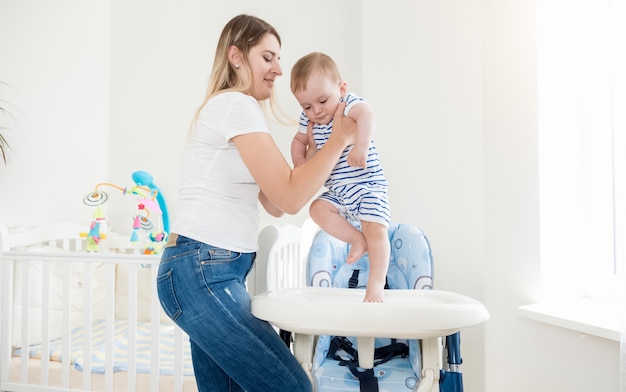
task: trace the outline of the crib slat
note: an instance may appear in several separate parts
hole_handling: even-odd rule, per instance
[[[178,328],[176,328],[174,333],[175,339],[174,343],[176,348],[175,353],[174,366],[175,392],[182,392],[183,382],[183,331]]]
[[[105,301],[105,318],[106,322],[105,331],[105,350],[106,354],[105,375],[105,392],[113,392],[113,366],[115,354],[113,349],[114,333],[114,323],[115,305],[114,301]],[[105,298],[115,298],[115,264],[106,264],[105,267],[106,279]]]
[[[20,263],[22,275],[22,281],[20,282],[22,289],[22,312],[21,321],[22,325],[21,346],[22,350],[28,350],[29,344],[28,333],[30,301],[30,261],[24,261]],[[29,355],[21,355],[21,367],[20,378],[22,383],[28,383],[28,369]]]
[[[2,301],[2,316],[0,320],[1,325],[0,332],[0,383],[5,385],[9,380],[9,376],[12,350],[11,339],[13,327],[13,308],[11,305],[13,302],[13,295],[14,283],[13,279],[2,279],[1,287],[2,289],[1,297]],[[5,259],[4,255],[0,251],[0,271],[2,271],[2,277],[7,276],[14,276],[14,264],[12,260]]]
[[[158,270],[157,265],[151,265],[150,273],[151,291],[150,289],[152,299],[151,304],[151,364],[151,392],[159,392],[159,379],[160,381],[159,373],[160,365],[159,356],[155,353],[159,353],[160,345],[160,307],[159,302],[153,299],[159,298],[156,285],[156,281]]]
[[[70,301],[71,295],[71,282],[70,278],[72,273],[72,266],[70,262],[64,262],[65,269],[65,273],[63,277],[63,303],[62,316],[63,320],[62,343],[62,352],[61,387],[70,388],[70,360],[69,362],[71,346],[70,338],[71,330],[71,305]]]
[[[41,300],[42,306],[41,305],[42,317],[41,325],[42,337],[42,358],[49,358],[50,351],[49,344],[49,325],[50,327],[49,318],[50,306],[49,302],[50,284],[50,263],[42,262],[42,296]],[[41,374],[41,385],[45,386],[49,385],[49,361],[42,361]]]
[[[137,332],[136,325],[137,327],[137,265],[129,265],[128,272],[128,391],[136,391],[136,366],[137,344],[136,340]]]
[[[83,267],[84,301],[84,317],[83,324],[84,338],[82,347],[84,362],[85,362],[83,372],[83,389],[87,390],[91,390],[91,374],[92,368],[91,364],[92,354],[92,334],[93,324],[92,320],[93,306],[93,293],[92,289],[93,271],[93,263],[83,263]]]

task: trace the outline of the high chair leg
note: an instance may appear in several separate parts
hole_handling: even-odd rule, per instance
[[[313,385],[312,366],[313,342],[314,335],[295,333],[293,335],[294,343],[293,347],[294,351],[294,355],[307,374]]]
[[[442,368],[442,357],[443,353],[442,346],[442,341],[441,337],[422,339],[422,356],[423,362],[422,375],[417,392],[439,392],[440,369]]]

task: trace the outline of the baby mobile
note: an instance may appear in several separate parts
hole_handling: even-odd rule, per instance
[[[169,231],[169,219],[165,201],[159,189],[154,183],[153,178],[149,173],[142,171],[136,171],[132,175],[135,185],[130,188],[123,187],[109,183],[98,183],[93,191],[84,196],[83,203],[91,207],[95,207],[89,232],[80,234],[87,239],[87,252],[98,252],[101,241],[107,237],[101,230],[101,226],[106,218],[102,205],[108,200],[108,194],[100,188],[109,187],[121,191],[123,195],[137,195],[137,211],[132,218],[132,233],[129,240],[134,243],[139,242],[140,230],[148,231],[148,240],[144,250],[144,254],[155,254],[160,252],[166,242]]]

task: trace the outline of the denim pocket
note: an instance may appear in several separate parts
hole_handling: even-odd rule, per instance
[[[167,316],[171,318],[174,321],[181,315],[182,311],[175,294],[171,271],[167,271],[167,272],[157,277],[156,281],[159,299],[162,307]]]
[[[206,249],[201,249],[200,260],[201,264],[213,264],[228,263],[238,260],[242,253],[208,245],[204,245]]]
[[[246,271],[249,266],[245,266],[242,262],[242,253],[235,251],[224,249],[209,245],[203,245],[200,251],[199,260],[199,267],[205,283],[210,290],[212,285],[233,279],[240,280],[245,276]]]

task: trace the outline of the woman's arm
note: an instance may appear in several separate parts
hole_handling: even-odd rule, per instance
[[[260,192],[259,193],[259,200],[264,209],[272,216],[276,217],[280,217],[284,215],[284,212],[275,206],[270,202],[262,191]]]
[[[333,132],[324,147],[305,163],[292,169],[269,133],[253,133],[236,136],[233,140],[243,160],[265,196],[277,208],[289,214],[295,214],[319,191],[344,150],[349,145],[354,143],[356,135],[356,126],[353,120],[343,116],[345,104],[341,103],[338,108],[333,121]]]

